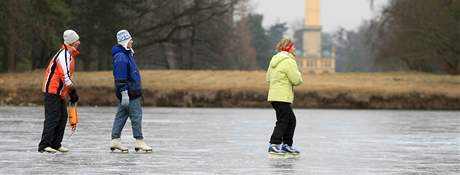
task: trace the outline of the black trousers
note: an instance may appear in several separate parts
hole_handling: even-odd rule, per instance
[[[292,146],[293,142],[293,138],[295,130],[296,124],[296,118],[293,111],[290,103],[280,102],[271,102],[272,105],[276,112],[276,115],[277,121],[272,134],[270,141],[271,144],[279,144],[283,143]]]
[[[61,96],[54,94],[45,94],[44,99],[45,117],[43,130],[41,140],[38,147],[38,151],[43,151],[44,148],[49,147],[56,149],[61,148],[61,143],[63,138],[67,120],[68,117],[66,105],[64,100],[59,97]]]

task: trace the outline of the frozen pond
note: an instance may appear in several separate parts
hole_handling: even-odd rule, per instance
[[[175,108],[144,108],[143,129],[146,142],[153,147],[153,154],[134,153],[131,127],[128,120],[121,139],[130,149],[129,154],[111,153],[109,149],[111,127],[116,109],[108,107],[101,108],[91,107],[79,107],[80,121],[77,132],[69,139],[70,129],[66,130],[63,145],[71,149],[71,152],[63,154],[43,154],[36,151],[41,134],[44,116],[43,107],[0,107],[0,174],[460,174],[460,119],[459,112],[391,111],[351,110],[295,110],[297,117],[297,127],[293,145],[302,150],[302,157],[298,159],[278,160],[271,160],[267,158],[268,141],[275,121],[274,111],[270,109],[220,109],[198,108],[189,109]]]

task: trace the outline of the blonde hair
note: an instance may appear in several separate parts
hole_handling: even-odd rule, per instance
[[[281,52],[279,51],[283,51],[288,47],[289,47],[290,44],[294,44],[292,40],[288,38],[284,38],[280,40],[276,46],[276,51]]]

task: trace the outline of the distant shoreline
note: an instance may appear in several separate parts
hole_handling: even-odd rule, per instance
[[[460,78],[456,76],[442,75],[408,72],[395,72],[391,73],[342,73],[321,75],[303,74],[305,83],[295,89],[295,97],[294,108],[337,109],[386,109],[409,110],[460,110]],[[265,79],[265,72],[261,71],[143,71],[143,106],[150,107],[213,107],[236,108],[272,108],[266,100],[267,93]],[[13,74],[0,74],[0,105],[29,106],[42,105],[43,97],[40,90],[42,71]],[[111,72],[77,72],[76,82],[80,96],[79,106],[116,106],[117,102],[113,88],[113,80]]]
[[[324,92],[296,92],[296,98],[294,104],[295,108],[335,109],[393,109],[402,110],[406,109],[411,110],[460,110],[460,98],[454,98],[441,95],[435,95],[427,96],[418,93],[404,94],[397,96],[385,97],[375,94],[365,97],[356,97],[351,94],[344,92],[337,92],[333,95],[325,95]],[[144,90],[144,95],[142,99],[143,106],[158,107],[212,107],[235,108],[271,108],[270,104],[266,101],[266,97],[265,93],[250,91],[239,91],[237,92],[228,90],[210,91],[184,91],[180,90],[164,91],[156,91]],[[117,99],[114,97],[112,88],[80,88],[81,96],[80,106],[117,106]],[[10,92],[0,89],[0,105],[27,106],[31,106],[42,105],[42,95],[23,93],[17,94],[11,91]],[[30,91],[30,89],[21,89],[21,91]]]

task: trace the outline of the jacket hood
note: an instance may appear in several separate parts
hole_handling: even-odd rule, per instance
[[[118,53],[121,52],[130,52],[126,50],[125,51],[124,47],[118,44],[116,46],[115,44],[112,48],[112,56],[113,56]]]
[[[291,59],[293,57],[290,53],[283,51],[278,53],[272,58],[272,59],[269,66],[272,68],[276,68],[280,63],[288,59]]]

